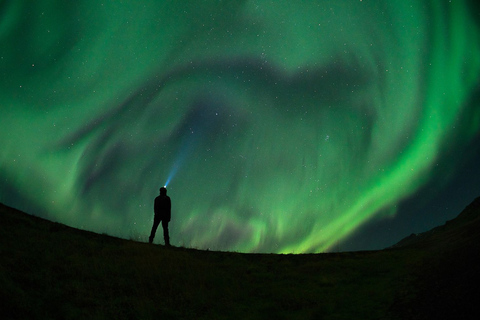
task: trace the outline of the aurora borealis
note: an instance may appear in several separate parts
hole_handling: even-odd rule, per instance
[[[0,1],[0,145],[0,202],[73,226],[127,238],[147,239],[153,216],[153,199],[169,178],[168,193],[172,200],[171,245],[245,252],[323,252],[345,239],[369,221],[401,215],[399,205],[433,182],[446,185],[459,169],[461,161],[445,161],[446,157],[471,158],[479,155],[466,152],[467,146],[480,135],[479,79],[480,71],[480,36],[477,12],[468,1],[360,1]]]

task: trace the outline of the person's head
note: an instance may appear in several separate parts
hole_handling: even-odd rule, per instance
[[[166,195],[167,193],[167,189],[165,187],[161,187],[159,190],[160,191],[160,195]]]

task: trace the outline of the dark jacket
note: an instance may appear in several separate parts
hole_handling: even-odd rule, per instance
[[[166,221],[170,221],[171,217],[171,201],[169,196],[164,195],[160,195],[155,198],[154,205],[154,209],[155,217],[159,218],[161,220]]]

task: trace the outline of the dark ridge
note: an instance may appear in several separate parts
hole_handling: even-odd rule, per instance
[[[473,200],[456,218],[448,221],[443,225],[426,232],[417,235],[413,234],[402,240],[394,247],[399,250],[422,256],[417,266],[411,273],[414,280],[410,289],[403,293],[403,297],[398,299],[392,307],[394,314],[399,315],[401,319],[480,319],[479,297],[480,274],[477,269],[480,258],[480,196]]]
[[[84,318],[107,319],[397,319],[478,319],[480,315],[479,296],[480,274],[477,270],[480,253],[480,196],[464,209],[458,217],[430,231],[404,239],[392,248],[375,251],[290,255],[272,254],[243,254],[231,252],[217,252],[146,244],[80,230],[33,216],[0,204],[0,293],[2,319],[61,319]]]
[[[391,248],[395,248],[411,246],[419,246],[427,244],[429,242],[436,241],[438,245],[442,240],[442,245],[447,245],[447,242],[458,240],[474,241],[478,234],[477,230],[469,228],[470,233],[464,233],[467,226],[473,223],[478,223],[478,214],[480,207],[480,197],[477,197],[474,201],[467,206],[465,208],[456,218],[447,221],[444,225],[436,227],[428,231],[417,234],[413,233],[392,246]],[[448,234],[448,239],[440,239],[447,237]]]

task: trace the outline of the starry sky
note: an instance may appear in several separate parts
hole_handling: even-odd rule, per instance
[[[425,231],[453,218],[480,193],[480,40],[478,7],[471,1],[361,1],[239,1],[16,1],[0,1],[0,201],[15,208],[78,228],[146,242],[153,219],[153,201],[160,187],[166,185],[172,201],[171,245],[243,252],[297,253],[381,249],[410,234]],[[160,230],[155,243],[163,243]]]

